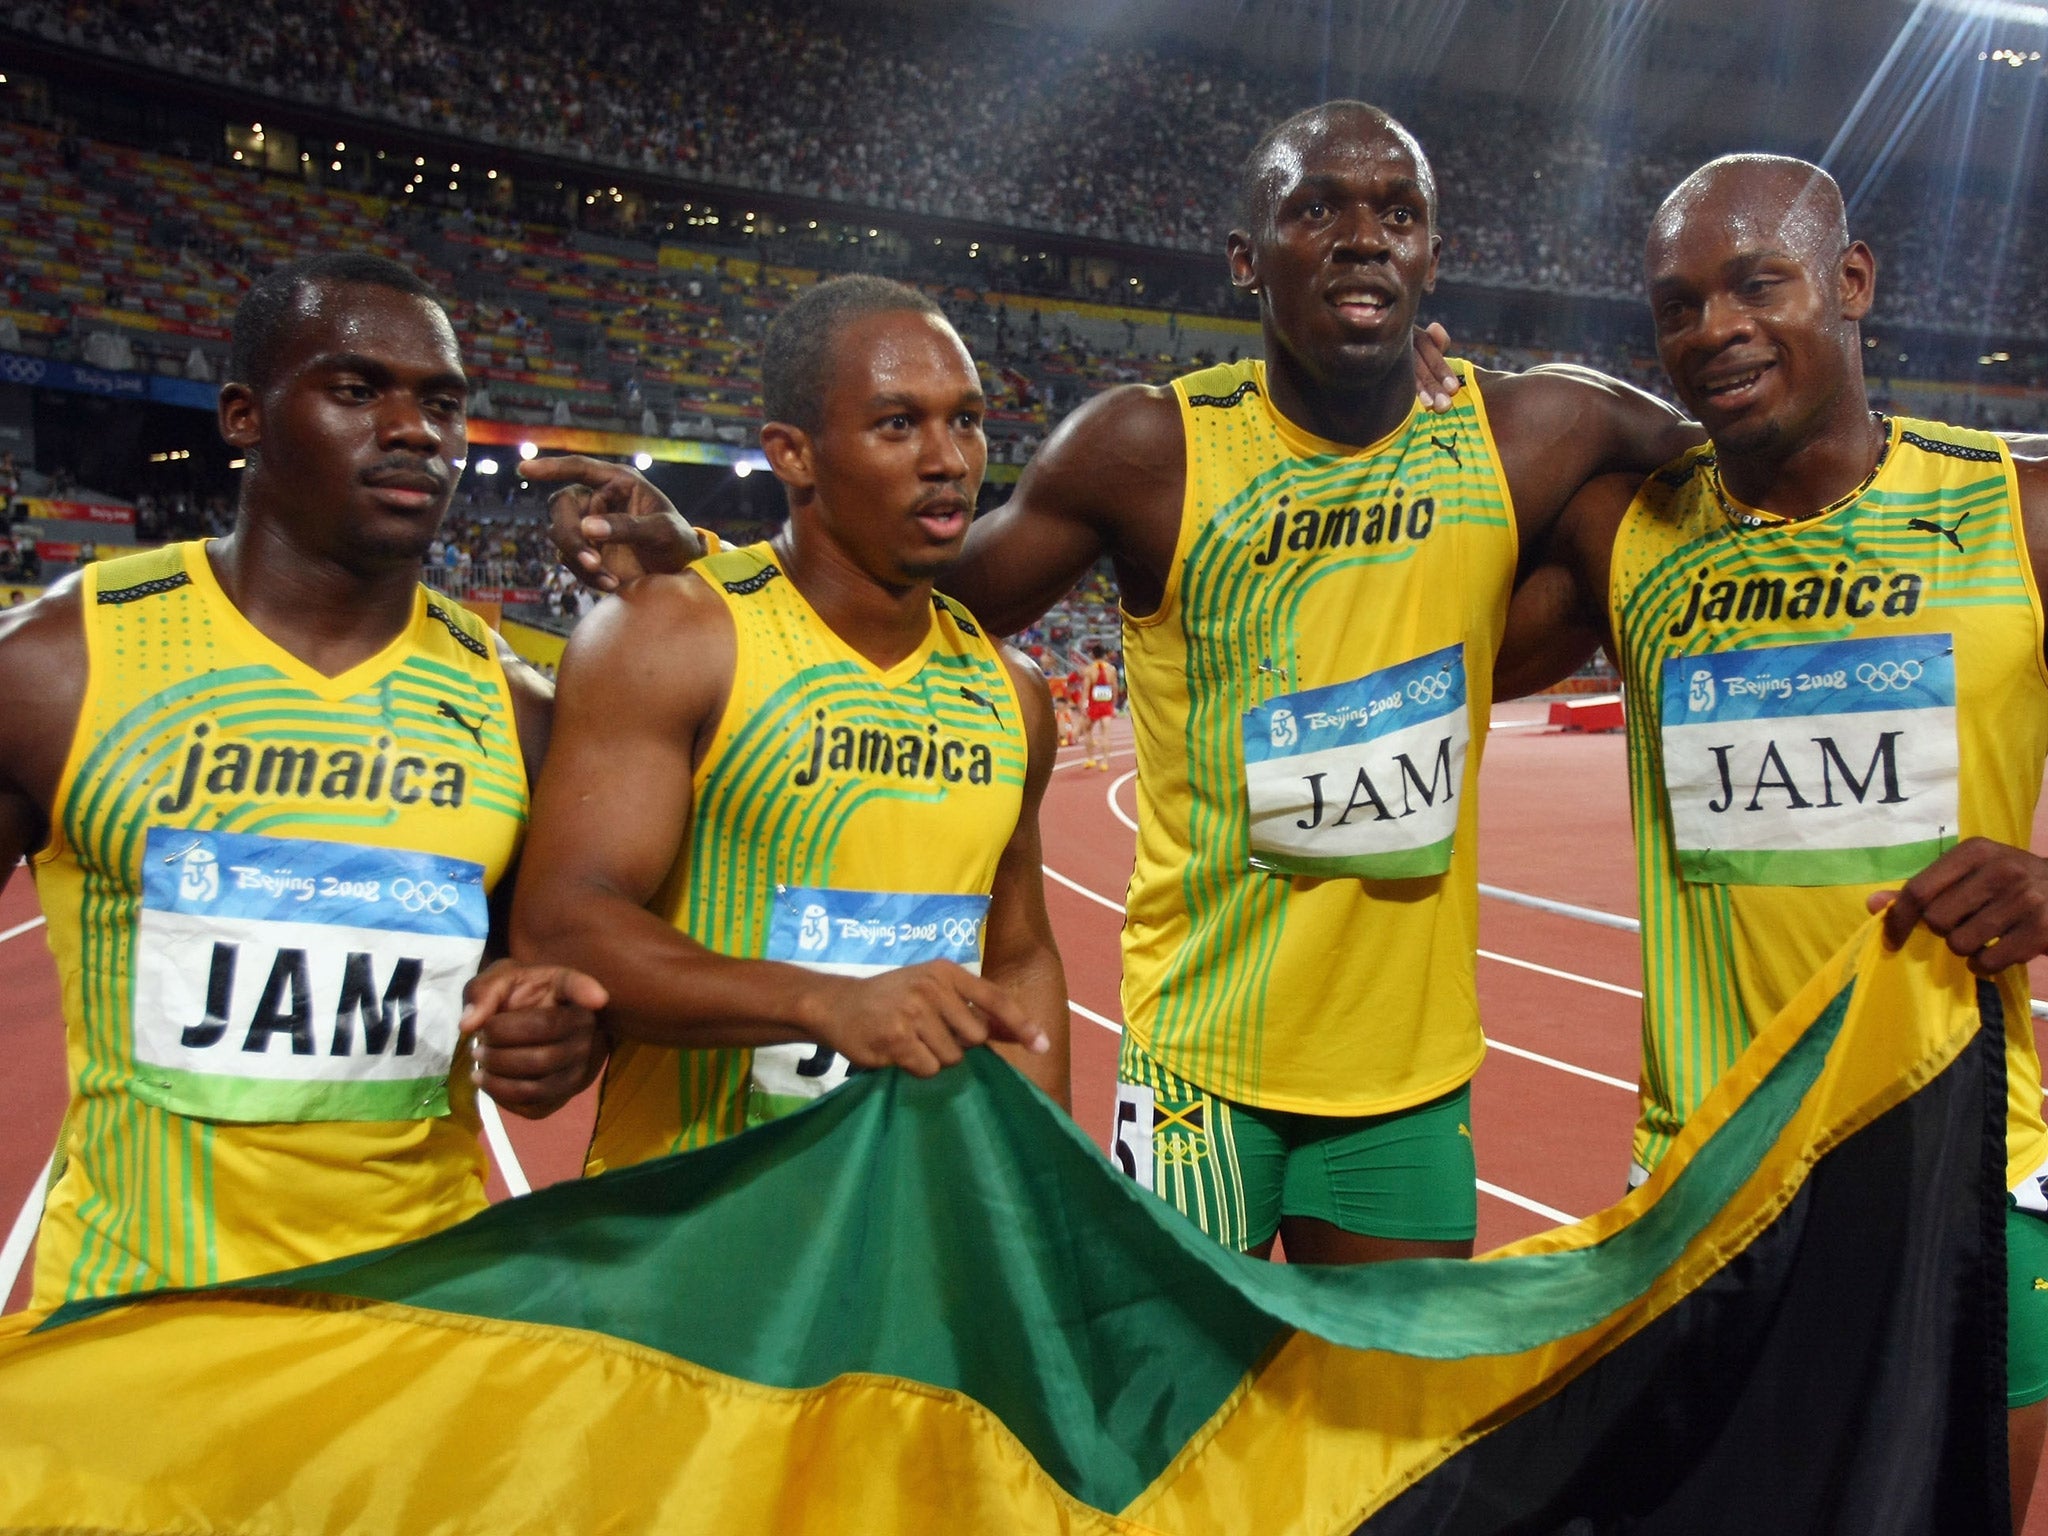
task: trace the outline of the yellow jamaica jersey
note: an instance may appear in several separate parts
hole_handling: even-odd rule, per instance
[[[454,1073],[462,989],[484,953],[487,896],[517,848],[528,803],[507,682],[483,623],[420,587],[409,626],[380,653],[333,679],[318,674],[262,634],[228,601],[199,542],[88,566],[81,589],[90,674],[56,801],[51,839],[32,864],[61,983],[72,1096],[37,1251],[34,1304],[230,1279],[313,1262],[428,1234],[484,1207],[483,1172],[468,1074]]]
[[[693,811],[683,856],[651,908],[709,949],[734,957],[774,959],[834,974],[861,976],[937,958],[978,969],[991,883],[1020,815],[1028,747],[1018,699],[998,650],[962,607],[936,594],[927,640],[894,668],[879,669],[830,630],[761,545],[708,555],[691,568],[728,608],[737,634],[735,669],[724,715],[694,775]],[[849,1065],[831,1050],[808,1042],[746,1049],[678,1050],[628,1040],[615,1047],[606,1075],[587,1168],[592,1173],[711,1143],[814,1099],[845,1081]]]
[[[2011,457],[1997,437],[1929,422],[1892,420],[1877,471],[1861,493],[1810,521],[1786,522],[1735,503],[1719,479],[1711,447],[1698,448],[1646,481],[1628,512],[1615,545],[1609,601],[1629,695],[1628,746],[1643,918],[1645,1060],[1635,1158],[1651,1168],[1714,1082],[1864,919],[1868,894],[1904,882],[1963,837],[2027,846],[2048,743],[2048,692],[2040,605],[2025,548]],[[2003,972],[2009,1071],[2008,1178],[2016,1184],[2048,1158],[2025,969]]]
[[[1173,567],[1157,613],[1124,619],[1126,670],[1138,752],[1139,837],[1123,944],[1123,1004],[1130,1037],[1159,1063],[1215,1095],[1271,1109],[1345,1116],[1390,1111],[1435,1098],[1472,1077],[1484,1052],[1475,999],[1477,789],[1495,659],[1517,557],[1507,490],[1476,385],[1442,416],[1417,409],[1384,440],[1360,449],[1308,436],[1270,406],[1262,362],[1199,371],[1174,383],[1186,439],[1186,493]]]

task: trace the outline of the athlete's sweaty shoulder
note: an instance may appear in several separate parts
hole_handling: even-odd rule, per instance
[[[1474,373],[1507,479],[1521,538],[1526,546],[1539,537],[1585,484],[1596,475],[1621,472],[1645,476],[1703,440],[1701,430],[1671,406],[1635,386],[1576,364],[1545,364],[1517,374],[1475,368]]]
[[[36,600],[0,612],[0,697],[9,701],[0,714],[0,794],[10,789],[27,797],[40,817],[49,815],[85,696],[89,666],[84,621],[83,581],[75,574],[54,585]]]
[[[960,561],[941,578],[943,587],[986,621],[994,634],[1014,633],[1044,614],[1105,553],[1114,562],[1127,609],[1148,613],[1160,598],[1177,539],[1185,475],[1185,441],[1177,402],[1170,388],[1132,385],[1115,388],[1091,399],[1063,421],[1034,455],[1009,502],[976,521]]]
[[[696,570],[676,574],[647,576],[631,581],[583,617],[564,651],[556,697],[557,729],[573,718],[580,730],[647,732],[707,740],[730,691],[737,653],[735,624],[724,602]]]

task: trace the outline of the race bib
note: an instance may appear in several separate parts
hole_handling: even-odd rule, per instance
[[[1937,634],[1795,644],[1668,659],[1662,665],[1660,715],[1666,783],[1681,874],[1698,883],[1816,886],[1866,883],[1910,877],[1958,840],[1958,757],[1952,636]]]
[[[136,945],[133,1023],[136,1097],[184,1115],[231,1121],[398,1120],[444,1115],[465,983],[477,972],[489,927],[482,866],[420,853],[337,843],[158,828],[148,831]]]
[[[1462,644],[1346,682],[1274,698],[1245,713],[1243,725],[1251,858],[1254,868],[1287,874],[1385,879],[1440,875],[1449,868],[1469,735]]]
[[[1115,690],[1112,685],[1104,683],[1097,683],[1091,690],[1091,697],[1095,702],[1106,703],[1113,702],[1115,695]]]
[[[864,977],[935,959],[950,960],[978,974],[989,899],[987,895],[935,895],[777,887],[766,958],[830,974]],[[748,1125],[759,1125],[800,1108],[843,1084],[853,1067],[828,1047],[812,1042],[792,1042],[754,1048],[748,1107]]]

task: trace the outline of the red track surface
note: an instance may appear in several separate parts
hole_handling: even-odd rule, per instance
[[[1612,1202],[1625,1187],[1638,1060],[1637,1006],[1640,966],[1634,935],[1490,899],[1482,901],[1479,993],[1491,1049],[1475,1083],[1475,1137],[1481,1183],[1479,1246],[1486,1249],[1552,1225],[1542,1209],[1576,1219]],[[1495,731],[1487,748],[1480,877],[1489,884],[1627,916],[1636,911],[1623,746],[1620,736],[1571,736],[1512,726]],[[1127,729],[1121,729],[1111,773],[1085,770],[1066,751],[1048,794],[1044,817],[1048,899],[1074,1002],[1109,1021],[1118,1020],[1120,902],[1131,869],[1134,807]],[[11,1066],[12,1108],[0,1121],[0,1235],[28,1198],[55,1138],[64,1100],[63,1054],[54,968],[37,928],[0,941],[0,1043]],[[527,1179],[537,1186],[576,1175],[592,1107],[588,1096],[544,1124],[509,1121],[509,1140]],[[1115,1030],[1077,1013],[1073,1020],[1074,1108],[1085,1129],[1105,1144],[1110,1121],[1117,1042]],[[22,871],[0,895],[0,935],[37,916],[33,890]],[[2026,1536],[2048,1536],[2048,1486],[2038,1492]],[[1540,705],[1504,707],[1496,723],[1537,722]],[[27,1267],[6,1303],[10,1311],[25,1302]],[[2034,996],[2048,995],[2048,964],[2036,964]],[[493,1172],[493,1197],[505,1194],[503,1179]]]

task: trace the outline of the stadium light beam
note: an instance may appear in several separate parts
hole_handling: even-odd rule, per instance
[[[743,479],[747,478],[753,473],[754,467],[751,461],[743,459],[733,464],[734,474],[739,478]]]
[[[530,441],[522,441],[518,446],[518,456],[523,461],[530,461],[536,457],[538,453],[537,445]]]
[[[2019,0],[1931,0],[1934,8],[1966,17],[2022,24],[2048,28],[2048,5],[2024,3]]]
[[[654,461],[652,455],[643,451],[633,455],[632,463],[635,469],[644,473],[652,468]]]

